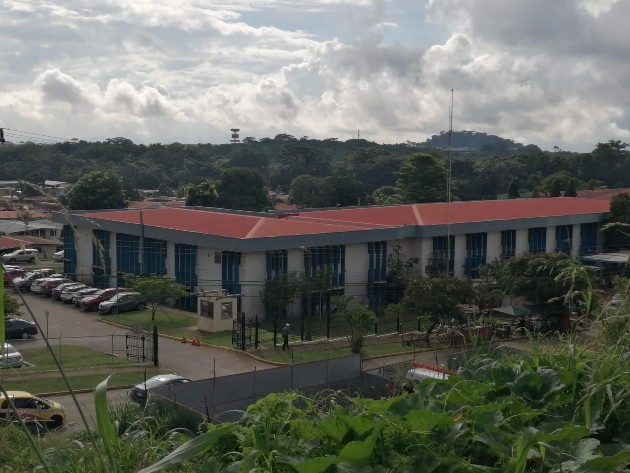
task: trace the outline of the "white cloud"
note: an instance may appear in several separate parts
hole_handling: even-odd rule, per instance
[[[228,142],[230,128],[239,127],[243,136],[265,137],[284,132],[297,136],[353,138],[360,128],[362,137],[379,142],[420,141],[447,128],[451,89],[455,90],[454,128],[492,133],[550,149],[555,145],[568,150],[591,150],[598,141],[630,138],[627,48],[630,32],[625,23],[630,16],[630,2],[619,0],[438,0],[313,0],[309,1],[269,0],[214,1],[46,0],[35,2],[0,0],[1,61],[0,126],[55,136],[77,136],[88,141],[123,135],[137,142]]]

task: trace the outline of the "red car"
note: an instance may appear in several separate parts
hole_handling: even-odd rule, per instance
[[[107,289],[102,289],[91,295],[84,297],[80,302],[80,307],[87,311],[97,311],[100,303],[108,300],[115,295],[126,290],[125,288],[105,288]]]
[[[5,285],[10,284],[14,278],[23,277],[25,274],[24,270],[20,268],[14,267],[7,267],[5,266],[3,273],[4,273],[3,277],[4,283]]]

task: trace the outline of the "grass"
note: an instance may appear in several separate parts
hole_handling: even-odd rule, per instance
[[[54,378],[6,379],[3,384],[7,390],[22,390],[34,393],[45,393],[64,392],[68,391],[66,384],[60,376]],[[93,390],[109,373],[83,374],[73,375],[71,372],[65,372],[74,391],[83,390]],[[135,385],[144,381],[144,368],[138,367],[137,371],[116,372],[111,376],[108,387],[125,386]],[[159,373],[159,369],[147,369],[146,376],[148,378]]]
[[[156,313],[154,321],[152,318],[150,309],[142,311],[130,312],[114,315],[101,316],[102,320],[130,327],[135,323],[141,323],[145,330],[152,330],[153,326],[157,326],[159,333],[177,336],[182,333],[182,329],[189,329],[192,327],[196,327],[197,321],[196,315],[188,315],[184,312],[175,312],[160,310]]]
[[[63,368],[72,388],[76,390],[93,389],[106,376],[114,372],[110,386],[126,386],[132,384],[136,384],[144,379],[145,369],[148,378],[160,371],[156,368],[87,348],[73,345],[62,345],[55,348],[55,353]],[[57,372],[57,367],[50,353],[47,348],[31,348],[20,351],[24,357],[32,366],[5,371],[1,381],[7,390],[23,390],[36,393],[45,393],[67,391],[67,387],[63,379]]]
[[[103,352],[75,345],[63,345],[53,348],[56,356],[63,369],[77,369],[110,366],[132,366],[138,364],[125,358],[113,356]],[[20,350],[27,362],[33,366],[20,368],[20,373],[38,372],[48,370],[56,370],[57,367],[50,353],[46,347],[40,348],[32,348]]]

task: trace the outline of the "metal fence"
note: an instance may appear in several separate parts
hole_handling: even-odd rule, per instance
[[[48,337],[49,343],[58,361],[63,366],[69,363],[68,357],[69,353],[68,345],[80,346],[101,352],[108,357],[113,365],[123,359],[130,359],[144,363],[152,363],[158,367],[158,339],[157,332],[150,332],[142,331],[135,333],[113,333],[109,335],[65,337],[61,335],[57,337]]]
[[[292,319],[259,320],[257,316],[253,317],[246,317],[240,316],[234,321],[232,335],[232,343],[234,347],[243,350],[273,347],[282,344],[282,329],[286,322],[290,322],[292,335],[303,341],[318,340],[326,340],[344,338],[348,335],[349,331],[348,325],[333,314],[324,314],[307,317],[303,316]],[[403,334],[409,332],[418,332],[426,329],[430,324],[426,318],[420,318],[412,314],[403,314],[396,317],[390,317],[378,314],[369,335]]]
[[[188,412],[196,412],[202,418],[223,421],[237,421],[241,419],[242,413],[248,406],[270,394],[293,390],[308,395],[314,395],[328,389],[342,390],[350,394],[358,394],[377,397],[386,393],[386,382],[383,377],[361,373],[361,359],[359,355],[268,369],[202,380],[176,385],[162,387],[151,391],[151,395],[171,413],[181,408]]]

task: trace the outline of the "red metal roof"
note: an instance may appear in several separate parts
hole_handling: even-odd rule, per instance
[[[119,210],[82,214],[83,217],[128,223],[139,224],[141,211],[144,225],[241,239],[329,233],[388,228],[410,225],[440,225],[464,223],[601,213],[609,211],[609,201],[597,199],[563,198],[548,198],[524,199],[420,204],[382,207],[350,208],[305,212],[294,214],[286,214],[279,218],[275,215],[262,216],[188,208],[158,208],[141,210]]]

